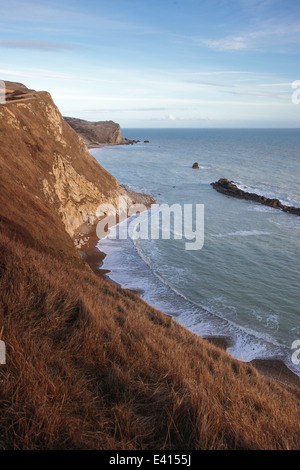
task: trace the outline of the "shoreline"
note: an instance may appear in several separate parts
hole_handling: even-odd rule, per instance
[[[276,358],[270,358],[266,359],[262,358],[257,358],[245,363],[247,363],[251,365],[262,375],[267,379],[271,379],[281,384],[299,394],[300,392],[300,377],[287,367],[285,363],[281,360]],[[96,224],[84,235],[88,238],[88,241],[81,247],[78,250],[82,258],[90,267],[93,272],[98,276],[103,278],[107,281],[116,285],[122,289],[127,290],[109,277],[110,270],[105,269],[101,267],[106,256],[106,254],[100,251],[97,246],[99,239],[96,233]],[[201,338],[219,348],[226,351],[231,346],[231,338],[224,336],[206,336]],[[141,290],[129,290],[140,296],[142,295],[143,291]]]

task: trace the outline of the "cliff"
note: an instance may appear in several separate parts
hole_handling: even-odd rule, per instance
[[[90,148],[100,147],[106,144],[126,144],[130,143],[130,140],[122,138],[121,133],[120,125],[112,121],[104,121],[92,122],[80,119],[68,117],[64,117],[65,121],[80,135],[86,145]]]
[[[83,141],[61,116],[49,93],[29,90],[22,84],[6,82],[6,104],[0,106],[0,162],[1,182],[0,205],[0,221],[4,227],[17,233],[22,232],[24,237],[41,246],[74,256],[71,240],[77,228],[84,224],[92,225],[97,220],[96,213],[98,206],[103,202],[112,204],[116,208],[120,197],[123,204],[132,197],[120,186],[117,180],[98,164],[88,151]],[[116,128],[116,139],[118,133]]]
[[[53,449],[162,450],[221,449],[299,449],[299,390],[287,387],[263,377],[249,364],[239,362],[220,349],[186,330],[169,317],[148,305],[137,295],[94,275],[78,254],[71,238],[80,223],[92,224],[95,217],[95,209],[100,202],[116,203],[117,198],[133,198],[89,154],[83,142],[63,119],[48,93],[29,90],[19,84],[7,83],[7,103],[0,106],[0,339],[6,343],[6,365],[0,365],[0,449]]]

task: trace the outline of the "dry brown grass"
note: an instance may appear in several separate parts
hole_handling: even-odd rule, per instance
[[[187,331],[170,318],[145,304],[139,297],[89,273],[66,265],[52,256],[29,248],[1,234],[0,243],[0,325],[4,326],[3,339],[7,346],[7,366],[0,366],[0,449],[293,449],[299,447],[299,431],[298,398],[278,384],[264,378],[252,367],[232,359],[228,354]]]

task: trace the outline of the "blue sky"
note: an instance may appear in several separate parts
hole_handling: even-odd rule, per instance
[[[0,58],[0,80],[20,81],[31,88],[49,91],[63,114],[90,120],[113,120],[127,127],[300,127],[300,105],[292,104],[293,82],[300,79],[300,3],[296,0],[99,0],[62,0],[58,1],[12,0],[8,3],[0,0],[1,17]]]

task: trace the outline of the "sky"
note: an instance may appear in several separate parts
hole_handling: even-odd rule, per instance
[[[49,91],[63,115],[95,121],[112,119],[125,128],[300,128],[300,99],[300,2],[296,0],[61,0],[12,0],[8,3],[0,0],[0,80],[18,81],[33,89]]]

